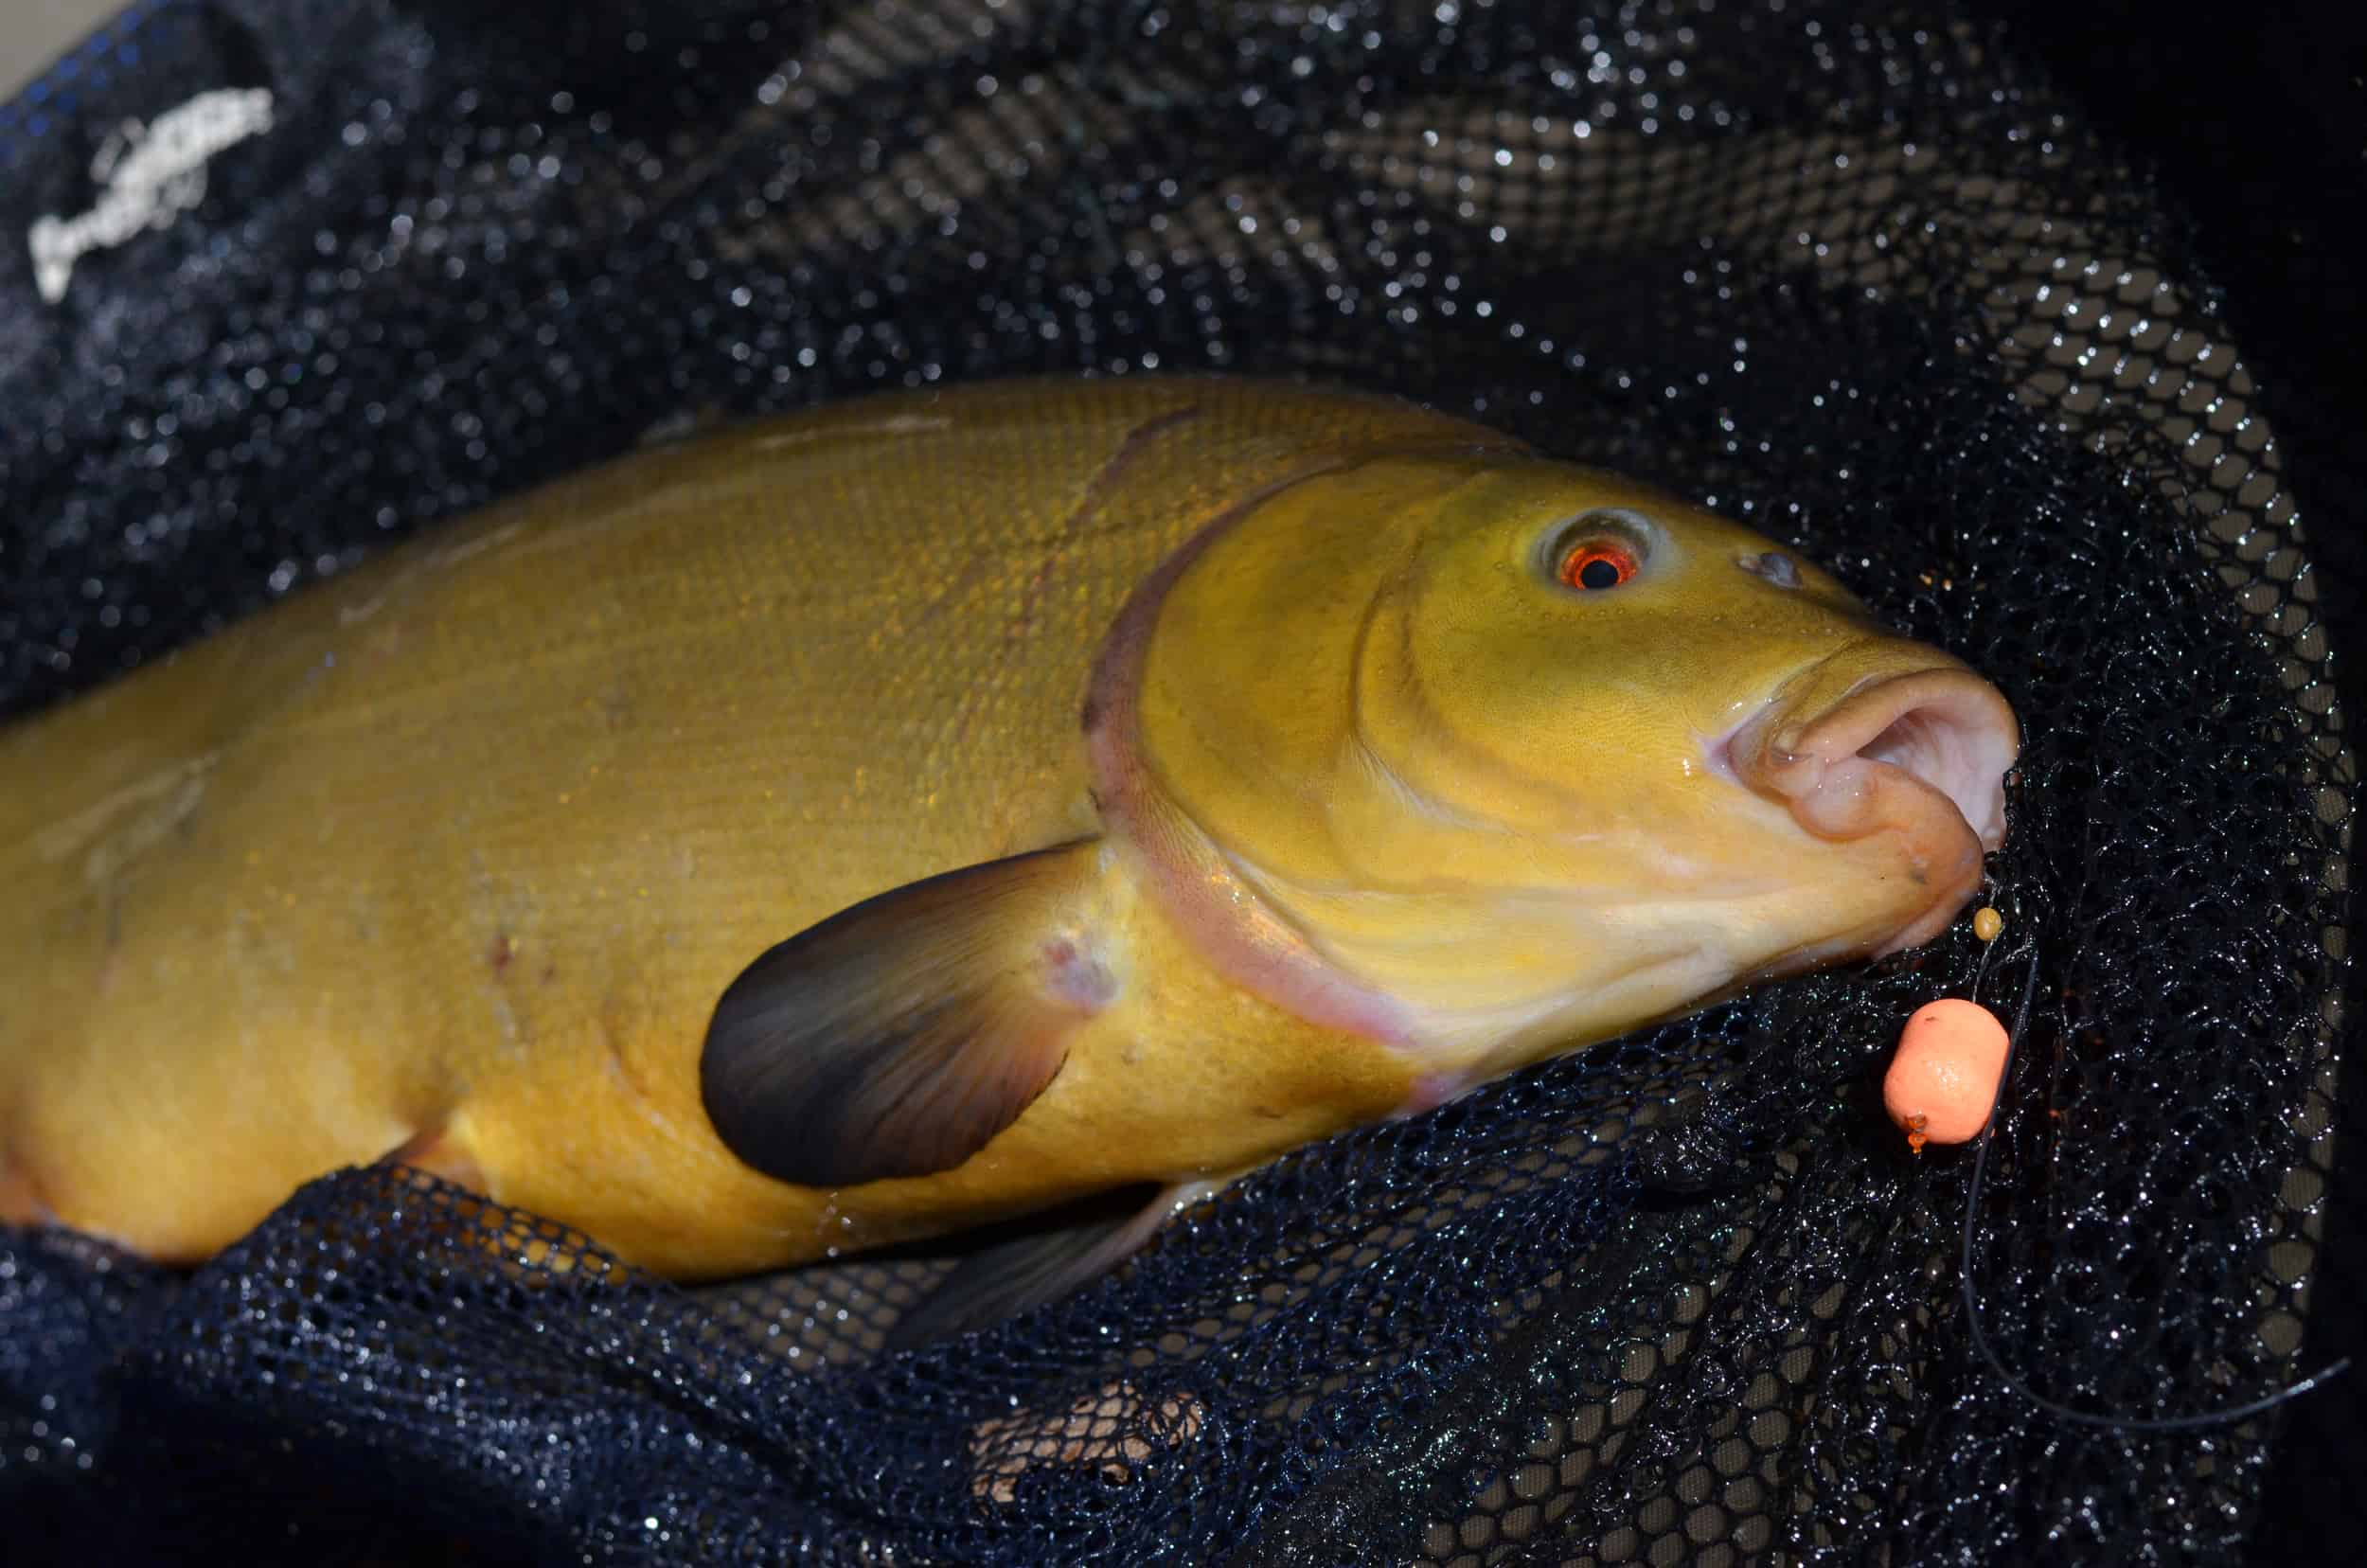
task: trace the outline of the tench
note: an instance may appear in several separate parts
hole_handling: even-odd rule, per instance
[[[1836,580],[1792,552],[1653,488],[1553,460],[1484,427],[1393,401],[1227,378],[1009,383],[873,397],[632,454],[421,538],[0,737],[0,1218],[74,1227],[160,1260],[203,1260],[322,1172],[392,1159],[580,1228],[632,1262],[681,1279],[721,1276],[967,1228],[1141,1184],[1194,1192],[1315,1138],[1436,1105],[1488,1078],[1787,972],[1922,943],[1977,889],[2020,736],[2002,695],[1953,657],[1885,633]],[[1057,1292],[1141,1239],[1143,1222],[1027,1254],[1013,1300]]]

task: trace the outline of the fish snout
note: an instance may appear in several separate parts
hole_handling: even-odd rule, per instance
[[[1947,665],[1861,679],[1826,705],[1777,697],[1714,748],[1711,760],[1742,786],[1785,804],[1802,829],[1826,842],[1859,841],[1887,831],[1896,835],[1909,877],[1933,893],[1933,909],[1892,947],[1911,946],[1936,934],[1978,883],[1983,854],[2001,846],[2005,833],[2004,775],[2017,757],[2020,733],[2011,708],[1997,688],[1967,668]]]

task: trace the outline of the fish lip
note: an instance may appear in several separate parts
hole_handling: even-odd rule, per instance
[[[2019,724],[2001,692],[1962,666],[1940,666],[1863,677],[1821,711],[1805,717],[1782,691],[1707,748],[1711,771],[1789,808],[1800,827],[1821,841],[1850,844],[1884,833],[1895,834],[1911,876],[1934,887],[1935,900],[1880,952],[1897,951],[1936,935],[1978,883],[1984,853],[2001,846],[2006,830],[2002,781],[2020,751]]]

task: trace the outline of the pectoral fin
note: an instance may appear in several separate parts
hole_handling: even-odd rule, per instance
[[[0,1227],[40,1227],[55,1224],[56,1219],[33,1177],[0,1154]]]
[[[481,1195],[488,1189],[482,1169],[459,1140],[452,1137],[446,1128],[439,1125],[422,1131],[375,1162],[380,1167],[400,1167],[420,1171]]]
[[[935,1173],[960,1165],[1017,1118],[1059,1072],[1076,1028],[1108,1003],[1116,986],[1095,939],[1089,909],[1097,879],[1095,845],[1082,843],[979,865],[906,885],[850,907],[764,953],[725,990],[710,1025],[701,1063],[705,1110],[723,1142],[749,1166],[785,1182],[826,1188]]]

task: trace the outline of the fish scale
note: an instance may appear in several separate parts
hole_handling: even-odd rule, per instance
[[[1074,836],[1086,816],[1074,731],[1093,652],[1131,586],[1228,496],[1313,441],[1374,441],[1450,422],[1379,400],[1296,401],[1279,430],[1271,392],[1173,382],[1006,388],[882,419],[859,404],[642,454],[497,507],[291,600],[62,710],[0,734],[0,873],[18,893],[0,911],[0,1159],[60,1219],[162,1258],[199,1258],[233,1239],[312,1173],[381,1158],[471,1107],[499,1103],[505,1163],[473,1158],[492,1194],[584,1225],[650,1266],[695,1274],[756,1260],[679,1238],[683,1214],[780,1216],[812,1204],[752,1175],[704,1131],[693,1064],[718,993],[756,953],[843,905],[917,877]],[[1071,529],[1093,484],[1138,430],[1192,408],[1131,455],[1135,482],[1103,528]],[[607,1062],[648,1086],[649,1117],[612,1092]]]
[[[1822,572],[1761,570],[1767,541],[1650,490],[1537,458],[1515,440],[1398,401],[1217,378],[1008,383],[891,396],[658,446],[487,510],[0,738],[0,870],[19,891],[0,921],[0,1217],[51,1219],[167,1260],[200,1259],[238,1238],[313,1174],[392,1158],[583,1229],[632,1262],[685,1279],[733,1274],[981,1224],[1139,1185],[1166,1192],[1132,1219],[1002,1255],[1003,1279],[968,1285],[1001,1309],[1061,1289],[1137,1244],[1171,1203],[1317,1136],[1436,1104],[1502,1071],[1691,1007],[1749,980],[1932,934],[1978,878],[1983,824],[2013,741],[2002,699],[1952,658],[1885,634]],[[1565,532],[1620,571],[1556,579]],[[1911,709],[1937,740],[1897,740]]]

